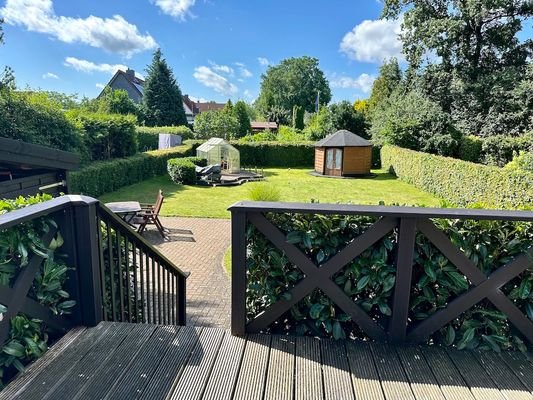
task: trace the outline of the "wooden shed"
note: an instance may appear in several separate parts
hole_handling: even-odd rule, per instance
[[[78,169],[80,159],[79,154],[62,151],[39,145],[32,144],[16,140],[0,137],[0,198],[15,198],[21,195],[26,196],[41,193],[47,193],[55,196],[61,193],[68,193],[66,182],[66,174],[68,170]]]
[[[369,174],[370,173],[372,158],[372,143],[355,134],[346,130],[341,130],[326,137],[315,144],[315,170],[318,174],[333,176],[353,176]]]

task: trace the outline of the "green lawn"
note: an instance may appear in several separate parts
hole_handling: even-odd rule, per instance
[[[281,201],[298,202],[309,202],[313,199],[322,203],[333,203],[376,204],[383,200],[386,204],[394,203],[416,205],[434,206],[439,204],[439,200],[433,196],[397,179],[393,176],[381,170],[372,171],[378,176],[371,178],[349,179],[341,179],[318,177],[309,175],[309,169],[284,169],[265,169],[264,173],[268,181],[276,185],[281,189]],[[230,205],[237,201],[249,199],[249,190],[255,183],[250,182],[240,186],[218,187],[196,186],[179,185],[172,182],[168,176],[162,176],[123,188],[115,192],[103,196],[99,199],[104,202],[134,200],[153,203],[158,190],[162,189],[166,197],[162,212],[165,216],[187,216],[229,218],[230,214],[226,210]]]

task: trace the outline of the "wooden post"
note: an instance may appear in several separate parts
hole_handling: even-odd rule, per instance
[[[241,336],[246,333],[246,241],[246,213],[238,210],[232,210],[232,236],[231,240],[232,246],[232,283],[231,322],[231,334]]]
[[[98,235],[97,214],[96,210],[97,204],[96,200],[90,203],[73,206],[74,228],[77,246],[77,262],[76,267],[79,279],[80,306],[82,323],[87,326],[94,326],[103,320],[102,292],[99,261],[100,252],[99,249]]]

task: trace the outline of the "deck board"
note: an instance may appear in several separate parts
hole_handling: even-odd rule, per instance
[[[386,399],[389,400],[416,400],[410,386],[410,383],[403,369],[402,365],[394,348],[391,346],[383,344],[373,343],[371,347]]]
[[[234,395],[234,399],[239,400],[263,400],[264,388],[266,379],[270,349],[271,337],[267,335],[262,335],[254,334],[247,337],[246,346]]]
[[[320,347],[320,342],[318,339],[309,337],[296,337],[296,354],[295,377],[295,400],[322,400],[324,397]]]
[[[380,400],[385,399],[383,390],[379,379],[379,375],[375,364],[370,345],[366,343],[362,344],[359,343],[347,342],[346,345],[353,386],[355,393],[357,399]]]
[[[67,335],[0,393],[0,399],[84,400],[89,399],[170,399],[205,400],[258,399],[317,400],[334,399],[381,400],[385,399],[446,400],[533,400],[533,366],[529,355],[514,353],[471,352],[433,346],[415,346],[395,347],[383,344],[313,338],[257,334],[236,338],[223,329],[149,325],[105,322],[94,328],[78,328]]]
[[[277,335],[272,337],[269,364],[265,388],[264,400],[289,400],[293,399],[294,380],[295,350],[295,341],[294,337]]]
[[[346,400],[355,398],[352,383],[348,360],[344,343],[343,341],[337,341],[330,339],[321,340],[321,351],[325,398],[327,400]]]

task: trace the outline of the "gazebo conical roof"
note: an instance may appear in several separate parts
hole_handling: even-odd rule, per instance
[[[326,137],[315,143],[315,147],[365,147],[372,146],[372,143],[365,139],[347,130],[340,130]]]

